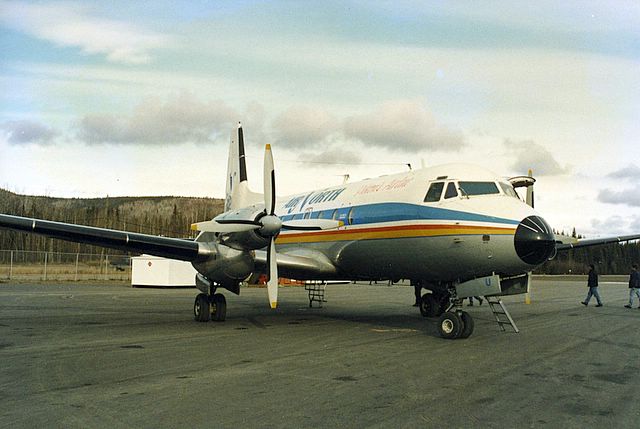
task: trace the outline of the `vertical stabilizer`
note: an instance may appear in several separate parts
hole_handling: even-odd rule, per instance
[[[245,157],[244,139],[242,127],[239,122],[235,138],[232,137],[229,150],[228,165],[226,181],[225,211],[231,210],[246,206],[262,200],[262,195],[251,192],[248,187],[246,162]]]

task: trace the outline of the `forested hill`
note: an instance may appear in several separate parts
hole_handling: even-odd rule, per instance
[[[76,198],[61,198],[19,195],[0,188],[0,213],[64,222],[157,235],[185,238],[191,236],[190,225],[195,222],[209,220],[223,211],[224,200],[208,198],[174,197],[113,197],[82,199]],[[89,253],[102,252],[102,248],[50,239],[45,237],[8,231],[0,229],[0,250],[22,250]],[[109,253],[120,253],[113,251]]]

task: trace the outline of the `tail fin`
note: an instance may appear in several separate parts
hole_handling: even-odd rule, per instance
[[[251,192],[248,187],[243,131],[240,122],[238,124],[236,141],[232,138],[230,143],[226,184],[225,211],[236,209],[242,207],[258,202],[262,200],[262,195]]]

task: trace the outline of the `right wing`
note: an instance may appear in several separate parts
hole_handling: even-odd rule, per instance
[[[0,214],[0,227],[17,231],[37,234],[64,240],[111,248],[131,252],[142,253],[174,259],[188,261],[193,261],[207,256],[209,252],[207,248],[196,242],[189,240],[157,236],[65,223],[57,222]]]
[[[565,243],[560,243],[556,244],[556,251],[564,251],[576,248],[588,247],[592,246],[608,244],[624,242],[638,240],[640,240],[640,234],[634,234],[636,235],[631,235],[614,237],[610,237],[598,239],[579,240],[575,242]]]

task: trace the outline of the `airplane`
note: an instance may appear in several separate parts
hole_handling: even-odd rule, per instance
[[[240,285],[254,273],[266,273],[268,297],[271,308],[277,307],[278,276],[303,280],[344,280],[359,281],[407,279],[424,293],[418,306],[424,317],[438,317],[438,334],[447,339],[468,338],[474,330],[473,318],[462,309],[463,298],[474,296],[502,296],[528,293],[533,270],[561,250],[640,239],[640,234],[569,242],[557,239],[551,227],[534,208],[533,176],[521,176],[505,179],[481,166],[453,163],[343,184],[277,199],[274,163],[271,146],[266,144],[264,158],[264,193],[249,190],[242,125],[238,124],[236,139],[232,138],[229,151],[224,212],[210,220],[193,224],[192,228],[200,232],[195,240],[164,237],[0,214],[0,228],[38,234],[61,239],[191,262],[197,272],[196,285],[200,292],[194,302],[194,319],[199,322],[224,321],[226,317],[226,299],[220,288],[240,295]],[[515,188],[527,188],[526,201],[521,200]]]

